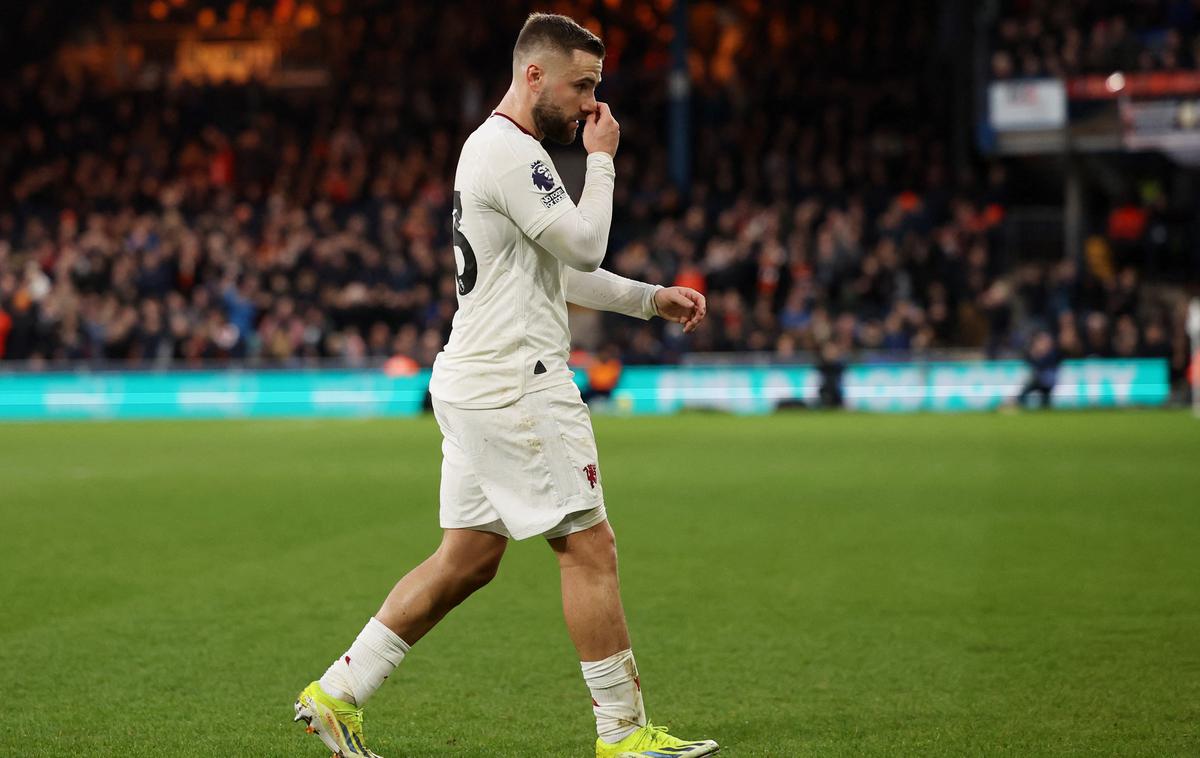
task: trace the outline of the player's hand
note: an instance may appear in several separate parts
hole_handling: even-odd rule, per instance
[[[654,302],[659,315],[663,318],[682,324],[685,334],[694,331],[706,315],[706,298],[696,290],[684,287],[675,286],[661,289],[654,294]]]
[[[599,152],[605,152],[614,157],[618,146],[620,134],[620,126],[611,114],[611,110],[607,104],[598,101],[594,112],[589,114],[584,124],[583,137],[584,146],[588,153]]]

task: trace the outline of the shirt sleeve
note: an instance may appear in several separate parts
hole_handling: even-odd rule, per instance
[[[615,173],[612,157],[606,153],[594,152],[588,156],[585,184],[579,205],[551,223],[537,239],[537,243],[571,268],[588,272],[597,270],[606,253],[611,222]]]
[[[587,272],[566,268],[565,273],[565,293],[567,301],[583,306],[599,310],[615,312],[646,320],[658,315],[654,302],[654,294],[663,287],[626,278],[603,269]]]
[[[575,204],[568,195],[553,163],[548,156],[537,150],[515,148],[506,154],[506,159],[498,171],[495,189],[497,206],[529,237],[534,240],[552,223],[575,208]]]
[[[597,269],[606,251],[612,215],[612,200],[615,181],[615,167],[611,156],[601,151],[588,155],[584,187],[578,208],[567,193],[549,155],[532,143],[507,141],[499,152],[503,155],[492,190],[492,204],[518,226],[522,232],[569,267],[589,271]]]

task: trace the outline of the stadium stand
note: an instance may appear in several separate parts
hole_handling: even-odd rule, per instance
[[[131,366],[248,362],[256,365],[361,364],[399,356],[428,367],[448,333],[456,302],[449,234],[450,185],[459,144],[502,95],[509,73],[484,64],[505,57],[500,41],[456,8],[424,3],[231,3],[210,14],[153,1],[136,5],[131,18],[94,18],[57,43],[55,55],[28,55],[0,86],[0,358],[44,367],[77,362]],[[1065,356],[1167,356],[1180,376],[1187,359],[1181,317],[1148,288],[1136,259],[1120,254],[1149,235],[1143,205],[1109,218],[1109,228],[1078,261],[1014,261],[1001,242],[1012,190],[1003,161],[952,165],[946,71],[933,65],[896,68],[895,60],[919,60],[933,42],[936,19],[906,12],[902,3],[753,3],[736,14],[707,3],[693,3],[689,27],[693,129],[691,182],[679,188],[670,180],[665,148],[669,19],[658,5],[558,3],[604,35],[610,49],[601,93],[623,124],[611,249],[605,265],[626,276],[696,287],[710,298],[710,319],[686,337],[674,325],[604,316],[601,344],[615,344],[626,364],[674,362],[696,353],[754,351],[781,361],[819,353],[831,341],[841,354],[907,355],[963,347],[991,356],[1019,355],[1036,330],[1050,329]],[[1142,3],[1162,13],[1138,19],[1166,32],[1115,31],[1108,15],[1070,13],[1073,4],[1014,3],[998,31],[994,74],[1105,70],[1113,56],[1140,65],[1180,65],[1192,60],[1191,3]],[[159,22],[197,29],[231,26],[273,25],[322,51],[333,85],[305,88],[187,81],[130,52],[129,29]],[[488,26],[518,27],[526,8],[490,2]]]
[[[1016,0],[1003,3],[1002,16],[993,33],[992,73],[996,78],[1058,76],[1165,71],[1194,68],[1200,52],[1200,31],[1195,4],[1189,0],[1141,0],[1137,2],[1047,2],[1043,0]]]

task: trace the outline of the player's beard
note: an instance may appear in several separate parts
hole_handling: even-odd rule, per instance
[[[559,144],[568,145],[574,142],[576,130],[572,128],[577,119],[568,118],[563,110],[549,99],[548,92],[543,91],[534,104],[532,114],[535,126],[545,137]]]

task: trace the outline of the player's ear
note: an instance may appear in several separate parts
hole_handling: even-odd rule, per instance
[[[536,63],[530,63],[525,66],[524,71],[526,83],[530,90],[536,93],[540,92],[544,81],[545,73],[541,66]]]

